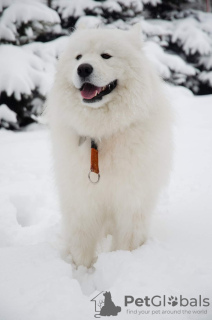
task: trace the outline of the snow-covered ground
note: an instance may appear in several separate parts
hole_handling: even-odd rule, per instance
[[[128,307],[124,307],[124,295],[131,295],[136,298],[148,296],[161,295],[191,298],[212,298],[211,246],[212,234],[212,198],[211,194],[212,186],[212,96],[193,97],[185,94],[184,89],[169,89],[171,99],[177,114],[175,129],[175,162],[169,188],[164,192],[153,219],[152,235],[146,244],[131,253],[122,251],[100,254],[94,268],[89,270],[81,266],[78,270],[61,259],[58,249],[59,215],[58,203],[54,183],[48,131],[44,129],[19,133],[0,131],[1,154],[0,159],[0,309],[0,320],[94,320],[94,302],[89,301],[99,293],[106,290],[111,292],[114,303],[122,308],[116,319],[155,319],[159,320],[212,319],[211,307],[182,307],[178,306],[154,307],[136,307],[134,303]],[[162,314],[163,310],[178,310],[179,314]],[[151,310],[147,315],[138,314],[140,310]],[[128,314],[127,309],[133,310],[137,313]],[[205,313],[193,314],[195,310]],[[152,314],[153,310],[161,312]],[[183,310],[188,312],[183,314]]]

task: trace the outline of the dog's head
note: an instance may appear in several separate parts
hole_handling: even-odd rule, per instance
[[[112,134],[129,126],[140,119],[145,119],[149,114],[151,107],[155,105],[152,92],[157,89],[158,81],[155,77],[144,54],[143,55],[140,25],[135,25],[129,30],[125,31],[117,29],[108,29],[104,28],[94,29],[82,29],[74,31],[70,38],[68,46],[64,51],[59,60],[55,82],[53,89],[50,94],[48,103],[51,107],[50,113],[52,114],[56,122],[60,121],[65,124],[72,127],[79,135],[86,136],[97,137],[101,138]]]
[[[132,65],[136,66],[136,54],[140,54],[141,44],[141,33],[137,24],[135,27],[128,31],[124,31],[116,29],[107,29],[103,28],[95,29],[83,29],[77,30],[71,35],[69,45],[64,54],[66,78],[69,83],[73,93],[81,103],[93,108],[98,108],[103,106],[110,101],[115,99],[116,95],[123,95],[122,91],[126,89],[127,83],[132,73]]]

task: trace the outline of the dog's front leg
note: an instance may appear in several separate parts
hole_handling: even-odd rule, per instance
[[[66,220],[63,221],[63,233],[65,238],[66,252],[70,254],[74,263],[78,266],[82,265],[87,267],[91,267],[95,261],[96,246],[99,239],[100,229],[100,225],[94,217],[89,217],[89,214],[81,216],[76,222],[73,218],[68,221]]]
[[[149,217],[143,215],[141,209],[138,209],[134,211],[126,211],[126,207],[123,211],[116,215],[115,222],[114,232],[113,233],[112,250],[133,250],[137,248],[143,244],[146,240],[148,236],[149,224]]]

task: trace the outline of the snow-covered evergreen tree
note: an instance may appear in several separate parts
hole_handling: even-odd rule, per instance
[[[163,48],[165,53],[181,59],[184,62],[180,71],[176,62],[169,66],[170,74],[165,75],[165,79],[175,84],[178,84],[186,86],[196,94],[203,94],[212,93],[211,78],[211,72],[212,68],[211,64],[212,44],[212,14],[196,10],[194,5],[195,3],[191,1],[167,1],[163,0],[158,5],[154,7],[149,3],[144,9],[147,18],[143,22],[144,32],[148,40],[153,41]],[[201,7],[203,1],[196,1],[196,8]],[[194,9],[189,9],[189,4],[193,5]],[[152,24],[155,28],[151,28]]]
[[[78,24],[91,25],[106,24],[110,27],[116,27],[124,29],[137,22],[141,23],[145,45],[145,50],[160,74],[165,80],[176,85],[186,86],[196,94],[205,94],[212,93],[212,14],[206,11],[210,10],[210,0],[130,0],[29,0],[1,0],[0,7],[0,99],[0,105],[5,105],[17,114],[17,124],[1,118],[0,127],[18,128],[34,121],[39,121],[45,98],[53,78],[56,60],[60,52],[66,44],[68,36]]]
[[[35,1],[2,0],[0,4],[0,61],[0,104],[5,104],[17,114],[17,123],[14,125],[3,117],[0,121],[0,127],[18,128],[36,120],[43,108],[43,104],[48,88],[48,80],[46,74],[47,66],[44,59],[40,57],[38,51],[34,52],[30,49],[36,41],[46,41],[54,39],[61,35],[60,19],[57,13],[45,5]]]

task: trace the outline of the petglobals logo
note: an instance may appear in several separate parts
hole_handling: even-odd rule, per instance
[[[112,299],[111,293],[106,291],[102,291],[92,299],[90,300],[93,302],[94,302],[95,309],[95,313],[94,317],[97,318],[99,318],[103,316],[117,316],[120,311],[121,313],[121,307],[116,305],[115,304]]]
[[[179,320],[182,314],[194,314],[203,315],[207,314],[210,303],[209,298],[203,297],[203,295],[199,295],[195,297],[187,297],[184,295],[175,296],[173,295],[156,295],[152,296],[144,295],[141,297],[136,297],[131,295],[127,295],[123,296],[122,301],[122,306],[118,306],[114,301],[111,296],[111,292],[107,291],[102,291],[95,296],[91,300],[94,306],[94,317],[97,318],[112,316],[118,316],[118,314],[124,312],[125,314],[143,316],[145,313],[145,316],[162,315],[179,315]]]
[[[194,298],[187,298],[181,295],[179,297],[169,296],[168,297],[164,295],[162,295],[164,296],[157,295],[150,297],[146,296],[141,298],[141,297],[136,298],[132,296],[125,296],[125,301],[124,303],[125,307],[130,306],[143,307],[141,306],[150,307],[164,307],[168,306],[175,307],[175,306],[182,307],[206,307],[210,306],[209,298],[203,298],[200,294],[198,297]]]

